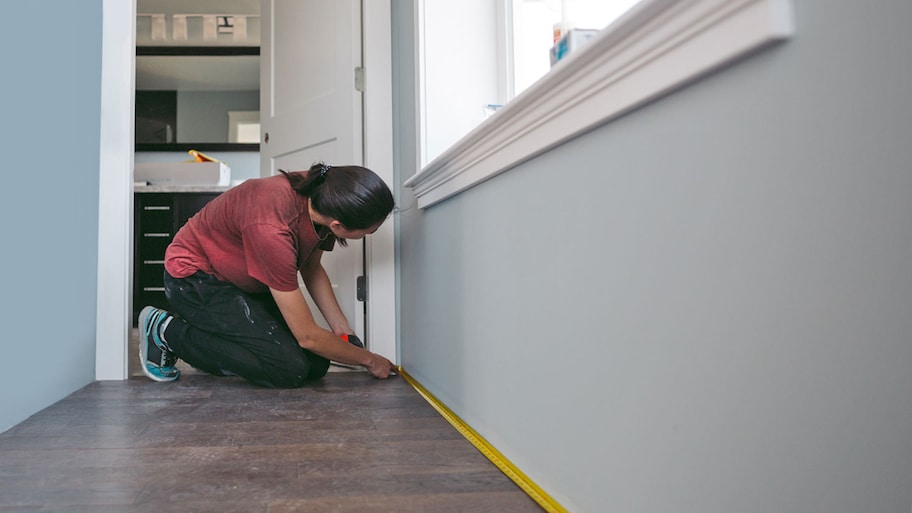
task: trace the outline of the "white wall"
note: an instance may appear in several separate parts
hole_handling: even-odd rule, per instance
[[[73,2],[61,0],[37,2],[13,2],[5,5],[4,15],[13,22],[0,31],[0,49],[7,79],[0,86],[5,101],[4,118],[6,127],[0,145],[4,160],[4,197],[0,204],[0,215],[4,220],[4,251],[0,252],[5,300],[0,313],[0,348],[4,363],[0,378],[0,432],[88,383],[95,378],[96,286],[98,251],[100,113],[101,109],[102,1]],[[35,37],[51,33],[54,37]]]
[[[798,36],[784,45],[768,49],[424,211],[403,198],[399,224],[401,362],[406,369],[570,511],[808,512],[908,511],[912,502],[912,271],[912,209],[910,68],[906,66],[912,5],[903,0],[879,1],[876,8],[849,0],[797,1]],[[397,143],[407,150],[414,142],[409,38],[400,36],[396,54],[398,106]],[[400,31],[406,31],[413,3],[396,2]],[[415,169],[409,154],[398,155],[399,176],[406,179]]]

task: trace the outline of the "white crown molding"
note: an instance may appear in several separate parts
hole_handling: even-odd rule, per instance
[[[645,0],[607,27],[584,48],[562,60],[545,76],[482,123],[404,183],[413,190],[419,207],[425,208],[443,200],[667,93],[706,73],[770,43],[786,39],[794,33],[792,0]]]

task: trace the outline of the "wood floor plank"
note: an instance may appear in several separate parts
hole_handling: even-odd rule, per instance
[[[268,513],[303,513],[308,512],[341,513],[483,513],[495,511],[509,513],[540,512],[540,508],[529,498],[523,503],[517,501],[515,495],[509,492],[472,492],[470,493],[450,494],[444,493],[402,497],[376,496],[342,497],[324,497],[309,499],[282,499],[273,501],[269,504]]]
[[[0,435],[0,513],[11,511],[123,512],[168,511],[283,513],[298,511],[470,511],[542,511],[533,501],[476,450],[402,379],[376,380],[365,373],[330,373],[325,379],[301,389],[275,390],[252,386],[241,380],[190,373],[174,383],[153,383],[143,378],[91,384]]]

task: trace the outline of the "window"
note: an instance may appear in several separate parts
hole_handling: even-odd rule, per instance
[[[551,68],[550,52],[553,45],[556,26],[565,30],[571,28],[596,30],[602,29],[636,4],[638,0],[465,0],[461,2],[438,2],[426,0],[419,2],[419,69],[422,104],[422,142],[420,164],[425,165],[486,119],[495,111],[545,75]]]
[[[601,30],[636,4],[640,0],[512,0],[513,66],[515,94],[519,94],[548,72],[551,66],[549,55],[556,38],[570,29],[587,30]]]
[[[260,137],[260,111],[228,111],[229,127],[228,141],[231,143],[259,143]]]
[[[512,56],[492,58],[493,49],[505,47],[504,38],[484,37],[484,31],[457,31],[457,38],[446,40],[459,20],[438,7],[453,3],[481,17],[491,16],[491,25],[504,27],[504,35],[514,31],[496,9],[481,10],[488,2],[476,0],[455,3],[424,1],[418,11],[419,123],[420,171],[404,183],[415,192],[419,208],[426,208],[617,117],[757,49],[789,38],[794,31],[792,0],[640,0],[568,58],[560,62],[510,100],[493,115],[473,124],[458,116],[481,110],[492,94],[506,97],[502,70]],[[484,95],[464,95],[464,84],[471,83]],[[451,30],[436,31],[437,24],[449,25]],[[464,4],[476,2],[481,12],[472,9]],[[451,132],[440,138],[442,126]],[[487,29],[479,20],[474,25]],[[432,5],[436,11],[423,9]]]

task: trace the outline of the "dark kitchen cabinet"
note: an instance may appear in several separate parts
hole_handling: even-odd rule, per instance
[[[143,306],[150,305],[162,308],[168,308],[168,303],[165,297],[163,284],[164,262],[165,250],[181,226],[209,202],[220,194],[220,192],[136,192],[134,200],[134,265],[133,288],[133,325],[137,324],[138,315]]]

